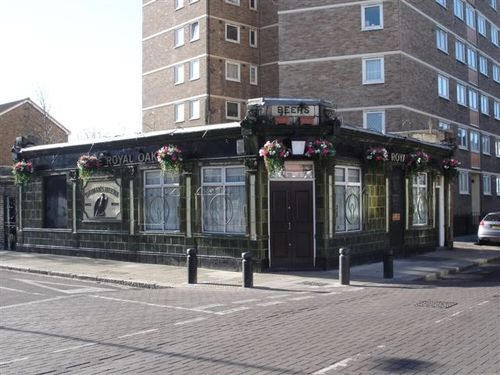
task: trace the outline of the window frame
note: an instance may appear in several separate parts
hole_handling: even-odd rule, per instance
[[[456,87],[456,96],[457,104],[462,106],[467,107],[467,89],[465,85],[461,85],[463,84],[457,82]]]
[[[465,43],[459,40],[456,40],[455,43],[455,56],[456,60],[464,64],[466,64],[466,48]]]
[[[500,102],[494,101],[494,116],[495,120],[500,120]]]
[[[449,100],[449,78],[440,74],[438,74],[438,95],[439,97],[444,99]],[[443,92],[444,87],[446,92]],[[444,86],[441,84],[445,84]]]
[[[491,196],[492,195],[491,182],[491,175],[487,174],[483,174],[482,177],[483,191],[483,195]]]
[[[463,21],[464,19],[465,5],[463,0],[454,0],[454,7],[453,12],[454,16],[458,18]],[[460,14],[457,13],[460,12]]]
[[[189,61],[189,80],[192,81],[200,79],[200,59],[196,59]],[[193,69],[193,67],[196,62],[197,64],[197,70]],[[195,75],[192,73],[194,72],[198,73]]]
[[[448,54],[448,36],[447,32],[439,28],[436,28],[436,45],[437,49],[447,54]]]
[[[488,77],[488,59],[484,56],[480,54],[479,55],[479,72],[483,75],[487,77]]]
[[[500,139],[495,139],[495,156],[498,158],[500,158]]]
[[[361,7],[361,30],[363,31],[367,31],[380,30],[384,28],[384,19],[383,4],[381,1],[380,3],[376,3],[364,4]],[[366,14],[365,12],[366,8],[372,8],[374,7],[378,7],[379,9],[380,24],[375,26],[366,26],[366,20],[365,18]]]
[[[184,5],[184,0],[174,0],[174,10],[176,10],[176,11],[183,8],[185,4]]]
[[[192,22],[189,26],[190,42],[194,42],[200,40],[200,22],[198,21],[194,21],[196,22]],[[193,37],[193,30],[196,30],[196,33]],[[195,27],[197,28],[194,28]]]
[[[241,64],[238,62],[230,60],[226,60],[225,63],[225,79],[228,81],[237,82],[241,82]],[[228,74],[228,65],[232,65],[237,66],[237,78],[229,77]]]
[[[163,205],[164,203],[165,193],[165,189],[177,188],[179,192],[178,199],[178,205],[177,207],[181,208],[181,198],[180,193],[181,189],[180,178],[179,172],[174,174],[177,176],[177,182],[171,183],[165,183],[165,178],[162,171],[158,169],[145,169],[143,175],[143,202],[145,207],[146,203],[146,195],[148,189],[161,189],[162,194],[161,194]],[[163,212],[162,219],[163,229],[148,229],[147,225],[147,209],[143,206],[143,223],[142,227],[144,232],[153,233],[180,233],[181,231],[182,220],[180,216],[178,210],[176,215],[177,221],[177,229],[165,229],[164,214]],[[159,173],[160,177],[160,184],[147,184],[147,180],[146,175],[149,173]]]
[[[491,154],[491,141],[490,136],[486,135],[487,134],[482,134],[481,137],[481,142],[482,154],[490,156]]]
[[[347,187],[358,187],[359,189],[358,205],[359,217],[359,229],[348,229],[347,219],[344,215],[344,230],[339,230],[337,227],[337,221],[335,224],[335,233],[350,233],[361,232],[363,229],[363,201],[362,197],[363,181],[363,177],[361,168],[356,166],[342,165],[336,165],[334,170],[342,169],[344,174],[344,181],[337,181],[334,176],[334,185],[335,191],[337,186],[343,186],[346,192]],[[359,174],[359,182],[350,182],[348,178],[348,171],[351,170],[357,170]],[[345,201],[345,195],[344,197],[344,203]]]
[[[249,46],[253,48],[257,48],[258,46],[258,33],[256,28],[249,28],[249,35],[248,33],[249,39]],[[254,36],[254,43],[252,43],[252,33]]]
[[[174,65],[174,85],[179,85],[184,83],[185,78],[185,71],[184,64],[182,63],[180,64]]]
[[[201,107],[201,103],[199,99],[189,100],[189,120],[197,120],[201,118],[200,111]],[[195,112],[193,111],[194,105],[196,102],[197,104],[197,115],[196,117],[193,113]]]
[[[490,115],[489,110],[489,99],[487,96],[483,95],[481,95],[481,114],[488,116]],[[483,104],[487,103],[486,104],[486,105]]]
[[[496,176],[496,195],[500,197],[500,176]]]
[[[477,52],[469,47],[467,47],[467,64],[469,68],[475,71],[477,71]]]
[[[477,27],[478,33],[484,37],[488,36],[487,35],[487,32],[486,19],[483,15],[478,13],[477,16]]]
[[[443,8],[447,8],[447,5],[446,0],[436,0],[436,3],[443,7]]]
[[[233,120],[237,120],[239,121],[241,117],[241,103],[237,101],[233,101],[227,100],[225,103],[225,118],[228,119]],[[228,115],[228,104],[237,104],[238,111],[238,115],[237,117],[231,116]]]
[[[225,41],[228,42],[238,44],[240,44],[241,38],[241,29],[239,25],[234,24],[226,22],[225,25],[225,31],[224,35],[225,37]],[[228,38],[228,29],[229,27],[233,27],[236,29],[237,33],[237,38],[236,40]]]
[[[412,186],[412,226],[416,227],[420,227],[429,225],[429,219],[430,209],[428,196],[429,192],[429,177],[427,172],[418,172],[412,176],[411,182]],[[414,219],[417,217],[415,207],[416,206],[415,202],[416,196],[420,198],[422,190],[424,193],[426,205],[426,212],[425,221],[419,221]],[[418,177],[425,176],[425,183],[421,184]],[[415,189],[418,192],[415,195]]]
[[[470,109],[476,112],[478,111],[478,93],[477,91],[470,88],[468,90],[468,105]]]
[[[481,145],[481,137],[479,132],[472,130],[470,131],[469,132],[469,144],[470,152],[475,153],[480,153]]]
[[[174,103],[174,122],[176,123],[180,123],[185,121],[185,103],[181,102],[183,103]]]
[[[468,150],[468,145],[469,141],[468,137],[469,137],[467,129],[458,127],[460,128],[457,128],[457,132],[458,146],[459,148],[464,150]],[[461,142],[464,141],[466,142]]]
[[[475,10],[470,4],[466,2],[465,5],[465,22],[468,27],[474,30],[476,30],[476,14]]]
[[[382,123],[381,124],[381,129],[382,127],[380,134],[385,134],[385,111],[383,110],[365,110],[367,111],[363,111],[363,128],[380,133],[376,130],[368,128],[368,118],[369,114],[380,114],[382,115],[381,119]]]
[[[500,66],[496,64],[492,63],[492,78],[494,82],[500,83]]]
[[[185,34],[184,26],[182,26],[182,27],[174,29],[174,48],[179,48],[185,45],[185,37],[184,32]]]
[[[245,176],[245,169],[244,165],[238,164],[232,164],[230,165],[224,165],[202,166],[200,169],[200,183],[202,193],[205,187],[216,187],[221,186],[225,193],[227,187],[236,186],[244,186],[244,202],[243,206],[247,207],[248,191]],[[224,208],[222,211],[224,215],[224,231],[210,231],[205,229],[206,225],[204,212],[205,208],[205,195],[203,192],[201,202],[201,225],[202,233],[222,234],[237,235],[237,236],[246,235],[248,231],[248,222],[247,215],[243,215],[245,221],[244,230],[241,232],[227,232],[226,211],[225,199],[224,202]],[[209,169],[221,169],[221,182],[204,182],[204,171]],[[243,181],[233,182],[227,182],[227,170],[232,168],[239,168],[243,169]]]
[[[254,10],[258,10],[258,0],[249,0],[249,9]],[[252,4],[253,2],[253,6]]]
[[[258,66],[256,65],[251,65],[253,64],[249,65],[249,81],[251,85],[258,85]],[[252,70],[254,73],[254,79],[252,79]]]
[[[464,195],[469,195],[470,193],[470,185],[469,172],[467,171],[459,171],[458,180],[459,190],[459,194]]]
[[[385,83],[385,74],[384,61],[384,57],[373,57],[371,58],[363,58],[362,61],[362,84],[365,85],[377,84],[381,84]],[[366,69],[366,65],[368,61],[379,61],[380,63],[380,75],[381,77],[377,79],[368,80],[366,75],[367,73]]]

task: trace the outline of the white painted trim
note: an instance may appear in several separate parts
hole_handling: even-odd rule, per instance
[[[378,57],[362,58],[362,84],[364,85],[381,84],[385,83],[385,74],[384,57],[376,56]],[[366,76],[366,65],[367,61],[374,61],[376,60],[380,61],[380,65],[381,77],[380,79],[372,80],[368,80]]]
[[[423,111],[404,105],[388,105],[386,106],[371,106],[353,107],[341,108],[337,109],[337,112],[346,112],[365,111],[388,110],[397,109],[401,109],[411,111],[423,115],[435,118],[441,121],[449,123],[451,125],[453,124],[460,127],[464,128],[477,130],[477,127],[465,124],[460,123],[454,120],[448,119],[438,115]],[[482,133],[498,138],[499,134],[490,133],[482,131],[484,132]],[[390,132],[393,134],[400,134],[406,132]]]
[[[241,83],[241,66],[242,64],[236,61],[226,59],[225,62],[225,80],[228,81]],[[228,64],[230,64],[237,65],[238,69],[238,77],[236,78],[228,77]]]
[[[328,234],[330,239],[332,239],[334,235],[334,226],[333,213],[334,209],[333,196],[333,189],[334,185],[333,181],[333,177],[330,173],[328,176]]]
[[[151,39],[169,32],[180,28],[207,17],[206,13],[203,15],[199,16],[181,23],[173,26],[169,28],[161,30],[162,31],[157,32],[146,37],[143,37],[142,42],[144,42]]]
[[[439,245],[440,247],[444,247],[445,243],[445,196],[444,191],[445,187],[444,182],[444,176],[440,176],[439,179],[439,215],[439,219],[438,217],[439,222],[438,226],[439,230]]]
[[[260,27],[260,30],[265,30],[271,28],[278,27],[279,25],[279,23],[273,23],[275,24],[271,24],[264,26]]]
[[[4,114],[21,106],[27,102],[28,102],[28,99],[26,99],[13,106],[8,108],[7,109],[0,113],[0,116],[4,115]]]
[[[389,233],[390,231],[390,199],[389,201],[390,196],[389,189],[390,189],[389,180],[387,177],[385,180],[385,185],[386,195],[385,199],[386,219],[386,233]]]
[[[76,209],[76,198],[77,192],[76,194],[77,186],[77,181],[75,180],[73,181],[72,182],[72,228],[72,233],[75,234],[77,233],[77,219],[76,214],[77,216]]]
[[[250,241],[257,241],[257,233],[256,226],[257,228],[256,217],[256,176],[252,173],[249,178],[250,190],[250,215],[249,219],[250,223]]]
[[[319,6],[307,7],[300,8],[296,9],[280,11],[278,11],[278,15],[301,13],[315,11],[323,11],[332,9],[345,7],[350,6],[356,6],[360,5],[373,3],[373,0],[366,0],[364,1],[358,1],[347,3],[336,4]]]
[[[214,95],[210,95],[211,98],[215,98],[220,99],[231,101],[237,101],[246,104],[247,100],[248,99],[238,98],[230,97],[226,96]]]
[[[187,238],[191,238],[192,236],[191,219],[191,195],[192,197],[191,188],[191,176],[187,175],[189,176],[186,176],[185,184],[186,192],[186,236]]]
[[[272,65],[279,64],[279,61],[275,61],[271,62],[258,65],[262,67]]]
[[[202,98],[207,97],[208,97],[208,94],[203,94],[195,96],[182,98],[177,100],[172,101],[159,104],[142,108],[143,111],[162,107],[171,105],[188,101]]]
[[[142,73],[142,76],[144,76],[158,72],[172,67],[177,65],[186,63],[195,60],[204,58],[208,56],[209,55],[205,53],[205,54],[198,55],[187,59],[181,60],[171,64],[164,66]]]
[[[142,6],[143,8],[157,1],[158,0],[152,0],[148,2],[143,4]]]
[[[363,112],[363,128],[366,129],[374,131],[372,130],[374,129],[368,129],[367,124],[367,115],[370,113],[381,113],[382,115],[382,129],[381,134],[385,134],[386,133],[385,120],[385,110],[366,110],[364,111]]]
[[[224,32],[224,40],[227,42],[238,44],[240,44],[241,38],[241,26],[234,23],[226,22],[225,21]],[[232,27],[236,28],[237,32],[237,38],[236,40],[228,39],[227,36],[228,27]]]
[[[134,183],[133,179],[130,179],[129,184],[129,231],[130,235],[135,235],[135,222],[134,201]]]
[[[278,65],[290,65],[312,63],[347,60],[352,59],[358,59],[367,58],[365,59],[374,58],[380,58],[386,56],[401,54],[403,52],[400,50],[392,50],[394,51],[389,51],[369,53],[348,55],[329,56],[317,58],[303,59],[283,61],[278,61]]]
[[[409,228],[409,179],[407,178],[405,178],[405,222],[405,230],[408,230]]]
[[[241,102],[236,101],[226,100],[225,105],[225,112],[224,114],[226,119],[240,121],[241,113]],[[238,117],[228,116],[228,103],[233,103],[238,105]]]

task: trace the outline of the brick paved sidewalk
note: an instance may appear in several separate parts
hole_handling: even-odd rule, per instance
[[[186,284],[187,278],[186,268],[182,267],[87,258],[7,251],[0,251],[0,268],[47,273],[56,275],[114,282],[147,287],[172,287]],[[382,262],[351,267],[351,285],[384,284],[392,284],[405,283],[424,278],[431,279],[435,277],[500,258],[500,246],[477,246],[468,238],[467,241],[455,241],[454,250],[440,250],[409,258],[394,260],[394,279],[384,281]],[[294,290],[339,287],[337,270],[323,271],[291,272],[281,273],[255,273],[254,283],[255,287]],[[198,282],[203,285],[241,285],[241,274],[237,272],[223,271],[199,268]]]

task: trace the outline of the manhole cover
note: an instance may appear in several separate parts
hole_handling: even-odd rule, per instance
[[[456,302],[436,301],[432,301],[428,300],[430,301],[422,301],[418,302],[415,306],[420,307],[438,308],[442,309],[446,309],[456,305],[458,304]]]
[[[305,281],[301,283],[301,284],[309,286],[316,286],[320,287],[321,286],[326,286],[330,284],[323,282],[307,281]]]

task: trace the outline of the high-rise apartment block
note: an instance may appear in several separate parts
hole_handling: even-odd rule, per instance
[[[465,232],[484,212],[500,209],[500,0],[280,0],[143,0],[143,130],[149,131],[239,120],[244,116],[246,99],[263,96],[321,98],[333,102],[345,122],[379,132],[398,133],[436,142],[444,132],[454,136],[458,145],[457,156],[462,164],[457,182],[455,209],[456,233]]]

